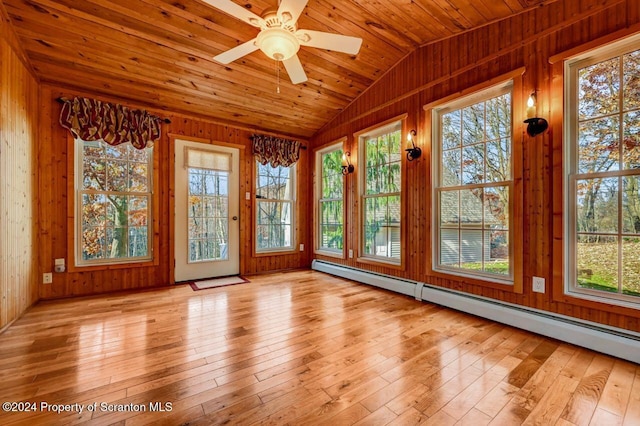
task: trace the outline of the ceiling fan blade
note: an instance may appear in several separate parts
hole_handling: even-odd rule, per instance
[[[296,22],[309,0],[282,0],[278,9],[277,13],[286,24],[290,22],[285,18],[287,14],[290,15],[290,19],[292,24]]]
[[[257,15],[256,15],[245,8],[229,0],[201,0],[204,2],[238,19],[242,20],[255,27],[264,28],[266,25],[263,19]]]
[[[228,64],[259,49],[255,42],[257,40],[254,39],[237,46],[214,57],[213,59],[218,62],[224,64]]]
[[[295,84],[301,83],[307,80],[307,76],[297,55],[295,55],[290,58],[282,62],[289,76],[292,83]]]
[[[295,32],[299,40],[301,45],[334,51],[355,55],[359,52],[362,42],[361,38],[330,33],[311,30],[302,29]]]

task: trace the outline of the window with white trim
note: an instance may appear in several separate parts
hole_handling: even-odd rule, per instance
[[[295,190],[295,176],[296,166],[285,167],[281,166],[273,167],[269,164],[263,165],[256,160],[256,252],[289,251],[294,249]]]
[[[512,127],[512,81],[507,84],[490,88],[452,102],[433,110],[434,135],[433,140],[434,194],[433,270],[508,284],[513,283],[514,270],[512,253],[513,241],[511,206],[513,201]]]
[[[316,169],[318,178],[316,184],[317,216],[317,250],[342,255],[344,248],[344,177],[342,173],[343,151],[341,142],[316,152]]]
[[[362,223],[360,227],[360,256],[399,264],[401,260],[401,226],[402,150],[401,143],[402,121],[396,121],[373,130],[364,134],[359,134],[359,150],[361,157],[360,177],[361,181],[360,188],[362,212]]]
[[[229,175],[231,171],[232,157],[229,153],[202,149],[185,146],[184,155],[184,166],[187,170],[189,183],[188,188],[187,206],[188,214],[188,248],[187,258],[189,263],[229,259]]]
[[[566,236],[565,240],[566,258],[566,290],[574,295],[602,300],[640,303],[640,35],[632,38],[605,46],[565,62],[565,186],[567,195],[565,209]]]
[[[89,142],[76,139],[75,143],[77,160],[75,201],[76,209],[76,265],[81,266],[147,261],[152,259],[152,173],[153,167],[152,148],[136,149],[129,143],[112,146],[102,141]]]

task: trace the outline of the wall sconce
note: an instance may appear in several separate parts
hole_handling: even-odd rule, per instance
[[[408,153],[406,155],[408,160],[411,161],[420,157],[421,155],[421,149],[415,145],[414,140],[414,139],[416,135],[416,130],[412,130],[408,133],[407,137],[407,141],[411,143],[411,147],[404,150]]]
[[[354,165],[350,163],[349,159],[350,155],[350,151],[346,151],[348,152],[343,153],[342,159],[343,163],[342,168],[342,174],[345,175],[349,174],[354,172]]]
[[[548,123],[546,119],[538,117],[536,117],[536,92],[534,91],[529,97],[527,103],[527,119],[523,121],[528,125],[526,131],[529,136],[534,137],[544,132],[548,127]]]

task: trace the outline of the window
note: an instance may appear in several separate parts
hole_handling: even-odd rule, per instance
[[[231,170],[231,154],[185,147],[185,167],[187,168],[189,181],[188,198],[188,263],[219,260],[228,260],[229,224],[229,174]]]
[[[513,226],[510,211],[513,200],[512,155],[512,82],[506,85],[490,88],[445,105],[433,111],[434,121],[434,169],[436,174],[434,181],[434,269],[443,272],[476,277],[500,283],[513,283],[514,272],[512,253]]]
[[[290,167],[263,165],[256,161],[256,212],[256,252],[264,252],[290,250],[294,249],[293,227],[294,223],[295,179],[295,165]]]
[[[152,174],[152,148],[138,150],[129,143],[113,146],[102,141],[92,142],[76,140],[77,165],[76,200],[76,265],[82,266],[131,262],[148,260],[152,259]]]
[[[640,74],[640,36],[607,46],[565,62],[566,87],[565,122],[566,129],[565,182],[567,193],[565,210],[567,271],[567,291],[584,297],[607,298],[636,303],[640,302]]]
[[[340,143],[316,152],[316,167],[318,178],[316,185],[317,213],[317,250],[335,254],[342,255],[344,248],[344,177],[342,173],[343,151]]]
[[[402,185],[401,170],[402,151],[401,146],[401,139],[402,121],[396,121],[365,133],[359,135],[359,149],[362,167],[360,171],[361,185],[362,224],[360,230],[360,248],[362,256],[379,260],[396,263],[401,263],[401,189]]]

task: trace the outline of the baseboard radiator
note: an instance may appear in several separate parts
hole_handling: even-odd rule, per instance
[[[640,334],[635,332],[538,310],[435,286],[423,283],[370,272],[314,259],[311,269],[414,297],[418,300],[430,302],[464,312],[556,339],[640,364]]]

